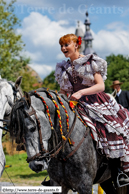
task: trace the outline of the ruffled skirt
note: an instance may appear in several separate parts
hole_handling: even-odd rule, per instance
[[[83,103],[86,114],[82,114],[82,111],[81,113],[83,117],[87,124],[91,129],[92,134],[93,138],[96,142],[97,149],[99,149],[103,155],[104,154],[105,154],[107,158],[119,158],[122,163],[123,169],[125,172],[129,172],[129,114],[128,110],[124,108],[116,102],[114,98],[109,96],[106,93],[102,92],[97,94],[87,96],[83,96],[80,100]],[[82,109],[82,106],[78,108]]]

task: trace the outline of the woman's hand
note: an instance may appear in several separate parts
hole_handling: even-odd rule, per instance
[[[82,97],[81,90],[77,92],[75,92],[75,93],[71,95],[70,100],[77,101]]]

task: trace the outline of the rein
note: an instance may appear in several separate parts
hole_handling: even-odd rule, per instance
[[[69,130],[69,118],[68,113],[65,106],[64,105],[56,91],[53,93],[57,95],[56,96],[60,104],[63,108],[65,112],[66,116],[67,133],[64,137],[63,131],[61,119],[60,110],[58,105],[56,101],[47,89],[45,91],[48,96],[53,102],[56,108],[57,115],[59,120],[59,124],[61,136],[62,138],[62,142],[59,142],[58,145],[56,145],[55,149],[54,149],[49,152],[44,149],[42,141],[41,127],[40,122],[36,114],[36,112],[32,106],[32,110],[29,114],[29,116],[34,115],[35,115],[36,120],[38,128],[40,145],[40,149],[39,153],[38,153],[33,156],[29,158],[27,158],[27,162],[33,161],[33,160],[37,159],[39,160],[43,158],[56,158],[61,149],[65,146],[66,142],[68,141],[70,145],[73,145],[72,140],[71,142],[70,136],[75,126],[76,120],[78,117],[84,125],[88,128],[85,133],[83,137],[79,143],[71,153],[69,154],[64,158],[63,159],[64,161],[73,155],[78,149],[83,142],[87,135],[89,131],[89,128],[80,116],[77,115],[77,112],[74,105],[73,105],[71,101],[70,106],[72,110],[75,114],[73,122],[71,127]],[[51,116],[49,112],[49,108],[45,101],[43,97],[38,94],[37,91],[33,91],[35,92],[32,94],[41,99],[46,108],[46,112],[48,116],[50,125],[51,127],[52,132],[54,129],[53,122],[52,124]]]
[[[22,96],[22,95],[19,89],[16,89],[13,84],[9,81],[8,80],[8,84],[10,84],[12,88],[14,97],[14,101],[15,103],[18,99],[17,96],[17,92],[19,92],[21,96]]]
[[[0,129],[5,130],[7,132],[9,132],[8,127],[7,129],[7,125],[3,126],[5,127],[0,126]],[[10,122],[8,120],[0,119],[0,121],[5,122]]]
[[[27,158],[27,162],[29,162],[33,160],[37,159],[43,154],[48,152],[44,149],[44,148],[43,144],[42,139],[41,127],[40,122],[37,116],[36,112],[32,106],[31,105],[32,110],[29,114],[29,116],[35,115],[36,120],[38,128],[39,138],[40,148],[40,152],[36,154],[32,157],[31,158]]]

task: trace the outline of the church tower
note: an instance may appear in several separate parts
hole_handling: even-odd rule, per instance
[[[91,25],[90,21],[88,17],[88,12],[86,12],[86,19],[84,23],[85,27],[85,34],[83,39],[84,41],[84,52],[83,50],[84,55],[90,54],[94,53],[92,46],[92,42],[93,38],[90,30],[90,25]]]
[[[75,31],[75,35],[77,36],[81,36],[82,38],[82,44],[80,52],[84,54],[85,55],[95,53],[92,47],[92,43],[93,39],[92,34],[90,29],[90,25],[91,25],[90,21],[88,17],[88,12],[86,12],[86,19],[84,23],[85,27],[85,33],[83,33],[83,31],[80,27],[79,20],[78,22],[78,26],[76,30]]]

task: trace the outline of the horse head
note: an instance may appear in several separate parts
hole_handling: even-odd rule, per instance
[[[4,116],[6,117],[10,114],[11,110],[12,107],[14,102],[19,99],[23,96],[20,86],[22,81],[22,76],[21,76],[17,78],[15,82],[15,83],[11,81],[8,81],[7,84],[8,87],[6,91],[5,96],[7,98],[7,102],[8,102],[6,107],[5,114]]]
[[[11,112],[10,133],[11,137],[15,137],[16,138],[16,142],[18,145],[18,149],[22,149],[20,148],[25,146],[22,145],[25,145],[28,157],[27,161],[29,162],[29,165],[32,170],[38,172],[42,170],[47,169],[49,160],[45,159],[46,160],[42,160],[41,155],[48,152],[48,142],[51,136],[51,127],[48,120],[47,116],[45,112],[45,107],[41,101],[39,99],[38,103],[37,100],[35,96],[30,97],[30,95],[26,92],[24,92],[24,97],[19,100],[14,104]],[[51,106],[49,101],[49,106]]]
[[[0,79],[0,120],[1,118],[0,125],[0,178],[2,174],[4,169],[5,163],[5,156],[3,151],[2,142],[2,129],[3,129],[7,130],[3,127],[3,121],[4,123],[6,118],[6,121],[10,119],[9,118],[11,110],[12,102],[13,102],[22,97],[22,93],[19,87],[20,87],[21,82],[22,78],[23,77],[19,77],[16,81],[15,83],[11,82],[12,81],[8,81],[5,79]]]

